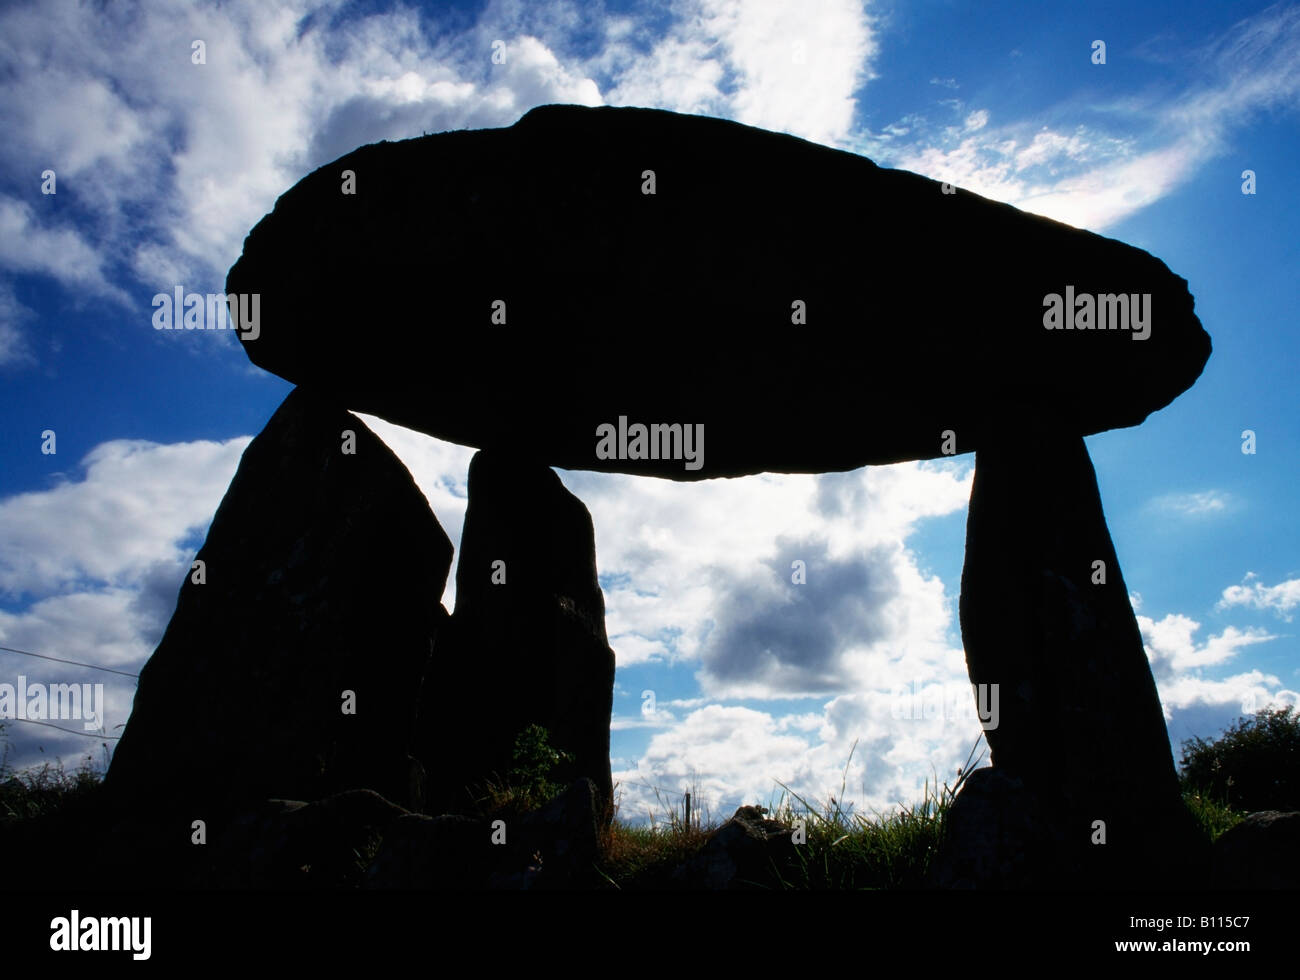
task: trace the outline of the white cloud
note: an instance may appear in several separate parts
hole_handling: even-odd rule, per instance
[[[248,438],[237,438],[219,443],[202,441],[167,445],[123,440],[101,443],[84,458],[81,479],[62,478],[52,489],[14,495],[0,501],[0,590],[28,599],[17,612],[0,611],[0,645],[46,655],[137,673],[160,640],[189,567],[193,541],[206,528],[233,475]],[[104,683],[108,734],[117,735],[128,717],[135,689],[133,679],[0,651],[0,673],[12,684],[20,673],[35,683]],[[93,739],[15,722],[6,734],[15,751],[11,764],[21,766],[37,761],[43,746],[46,758],[79,756],[96,747]]]
[[[1151,501],[1151,506],[1158,510],[1184,517],[1199,517],[1212,514],[1222,513],[1228,510],[1232,503],[1232,499],[1226,492],[1214,490],[1200,492],[1172,493],[1158,497]]]
[[[35,317],[35,313],[18,300],[10,283],[0,280],[0,367],[31,362],[33,358],[23,327]]]
[[[164,445],[136,440],[116,440],[100,444],[83,459],[84,477],[76,480],[63,478],[53,489],[18,494],[0,501],[0,589],[8,593],[49,594],[89,580],[116,587],[138,582],[159,560],[178,562],[185,556],[180,544],[206,527],[231,479],[249,439],[244,436],[218,443],[205,441]]]
[[[882,130],[882,138],[861,140],[866,145],[875,143],[892,164],[1078,227],[1101,231],[1174,191],[1226,148],[1230,131],[1256,112],[1280,106],[1295,108],[1300,101],[1300,7],[1276,5],[1238,23],[1219,40],[1190,56],[1196,65],[1195,81],[1178,98],[1133,97],[1111,105],[1070,106],[1069,116],[1099,112],[1114,131],[1080,125],[1068,131],[1022,119],[989,128],[986,109],[968,113],[963,126],[953,126],[904,146],[896,145],[897,137],[918,130],[914,121],[901,131]],[[951,109],[961,111],[964,104],[954,99]]]
[[[607,96],[611,105],[641,105],[722,116],[763,128],[789,132],[818,142],[835,143],[847,137],[852,125],[857,91],[869,78],[879,48],[862,4],[853,0],[812,0],[796,6],[779,0],[679,0],[671,7],[675,19],[666,35],[637,48],[637,34],[620,21],[607,36],[607,46],[596,64],[617,79]]]
[[[68,593],[43,599],[16,614],[0,611],[0,645],[137,674],[159,640],[167,619],[160,622],[141,605],[137,586]],[[104,684],[104,734],[119,737],[130,712],[135,692],[135,681],[130,677],[0,651],[0,681],[15,685],[20,674],[30,683],[52,684],[73,683]],[[97,744],[84,734],[62,735],[52,729],[28,727],[14,720],[7,733],[18,754],[10,763],[19,767],[34,760],[43,747],[48,757],[80,755]],[[171,604],[175,603],[186,569],[178,565],[169,581]],[[58,727],[78,731],[82,728],[77,722],[54,722]]]
[[[817,808],[834,798],[859,813],[882,812],[923,797],[927,783],[952,781],[980,734],[979,727],[941,719],[914,722],[893,717],[890,698],[879,691],[836,698],[820,712],[780,716],[742,706],[709,705],[693,712],[671,729],[654,736],[635,766],[614,772],[621,791],[621,817],[664,816],[665,804],[680,805],[680,794],[690,790],[698,807],[707,806],[712,817],[725,818],[739,805],[775,803],[789,791]]]
[[[1208,706],[1226,709],[1232,721],[1242,714],[1247,715],[1270,705],[1295,704],[1297,699],[1295,693],[1282,688],[1278,677],[1256,670],[1252,670],[1220,679],[1209,679],[1194,675],[1187,675],[1171,678],[1160,685],[1160,694],[1167,718],[1172,717],[1174,712],[1183,711],[1200,706]]]
[[[125,305],[128,301],[127,294],[106,279],[100,254],[77,230],[67,227],[55,227],[50,221],[38,218],[30,204],[7,197],[0,197],[0,264],[15,272],[47,275],[56,279],[71,290],[80,290],[95,296],[114,298]]]
[[[146,296],[181,285],[198,293],[218,290],[248,231],[287,189],[312,169],[363,143],[477,125],[508,125],[532,105],[548,102],[600,103],[596,84],[533,37],[507,35],[508,57],[503,66],[489,66],[487,47],[470,50],[465,36],[430,39],[417,11],[405,8],[331,23],[342,11],[336,0],[300,0],[274,5],[242,0],[203,10],[175,0],[126,11],[54,0],[43,5],[12,5],[0,13],[0,55],[9,67],[0,107],[5,133],[0,158],[11,172],[26,172],[34,161],[57,172],[62,223],[53,223],[24,201],[0,197],[0,265],[14,272],[52,274],[68,288],[133,303],[118,282],[127,271],[144,283]],[[191,64],[191,40],[206,43],[206,64]]]
[[[1143,615],[1136,616],[1153,672],[1158,680],[1197,668],[1222,664],[1233,658],[1245,647],[1275,639],[1275,636],[1257,628],[1239,629],[1230,625],[1198,646],[1192,637],[1200,628],[1200,624],[1189,617],[1179,614],[1169,614],[1159,621]]]
[[[1300,579],[1290,579],[1273,586],[1266,586],[1256,580],[1257,576],[1252,572],[1246,575],[1241,585],[1229,586],[1223,590],[1222,597],[1216,608],[1222,609],[1234,606],[1246,606],[1264,610],[1270,610],[1289,623],[1292,619],[1291,611],[1300,605]]]
[[[783,696],[818,673],[789,664],[795,674],[779,683],[765,681],[761,675],[725,682],[713,671],[723,658],[739,655],[730,643],[725,653],[710,636],[729,597],[737,600],[757,588],[776,603],[791,599],[796,588],[821,596],[829,572],[873,556],[890,591],[874,597],[863,615],[874,615],[876,604],[885,607],[880,639],[851,658],[849,646],[839,642],[828,655],[842,664],[846,683],[892,643],[899,652],[915,647],[929,649],[942,642],[943,625],[948,621],[942,584],[918,573],[914,555],[898,545],[919,519],[963,510],[969,499],[969,464],[910,463],[819,476],[770,474],[689,484],[611,474],[561,472],[562,480],[591,510],[596,531],[599,569],[605,580],[608,633],[621,665],[650,661],[701,661],[706,672],[733,696]],[[789,563],[797,547],[807,548],[808,586],[794,586]],[[746,612],[736,607],[737,625]]]

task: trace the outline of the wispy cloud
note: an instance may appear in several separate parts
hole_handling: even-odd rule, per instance
[[[1149,505],[1159,511],[1185,517],[1200,517],[1208,515],[1223,513],[1230,509],[1232,502],[1231,496],[1225,492],[1216,490],[1209,491],[1167,494],[1154,498]]]
[[[11,283],[0,280],[0,367],[28,363],[34,360],[23,326],[35,318],[36,313],[17,299]]]
[[[949,126],[935,133],[932,126],[907,126],[913,142],[903,145],[887,131],[864,142],[890,163],[1079,227],[1102,230],[1160,199],[1188,181],[1207,162],[1224,151],[1230,132],[1259,111],[1280,107],[1293,111],[1300,103],[1300,5],[1277,4],[1231,27],[1223,36],[1185,55],[1196,81],[1171,100],[1155,94],[1086,108],[1104,118],[1101,123],[1064,129],[1036,119],[993,120],[993,125],[976,128]]]

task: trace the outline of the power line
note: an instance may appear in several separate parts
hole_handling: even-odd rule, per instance
[[[93,664],[78,662],[17,649],[4,646],[0,646],[0,651],[5,651],[25,655],[50,661],[73,665],[112,673],[137,679],[140,678],[138,674],[128,672]]]
[[[21,721],[32,724],[42,725],[69,734],[80,735],[100,739],[108,739],[119,740],[121,736],[101,734],[94,732],[79,731],[66,729],[48,722],[40,721],[32,719],[12,718],[2,718],[0,721]]]

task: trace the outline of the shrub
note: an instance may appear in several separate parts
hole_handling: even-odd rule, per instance
[[[1281,708],[1261,710],[1252,717],[1243,717],[1213,742],[1199,737],[1183,741],[1180,767],[1184,791],[1198,794],[1239,812],[1300,809],[1300,716],[1293,705]]]
[[[565,789],[554,777],[555,769],[573,763],[573,756],[550,745],[548,729],[533,723],[517,734],[512,757],[512,767],[503,779],[496,775],[484,783],[478,797],[480,814],[499,816],[525,813],[541,807]]]
[[[4,744],[4,751],[0,753],[0,827],[6,826],[50,814],[86,800],[93,795],[102,782],[104,769],[96,766],[91,756],[87,755],[75,770],[67,770],[61,762],[47,762],[20,770],[13,769],[8,763],[8,744]],[[5,739],[4,724],[0,722],[0,740]]]

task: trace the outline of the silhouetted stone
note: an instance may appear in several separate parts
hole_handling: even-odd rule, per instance
[[[603,826],[604,802],[591,778],[582,778],[575,781],[561,793],[542,807],[526,815],[520,823],[519,839],[525,852],[541,857],[541,877],[534,887],[559,888],[590,886],[595,884],[593,868],[598,856],[600,833]]]
[[[398,819],[385,836],[378,852],[366,871],[362,887],[370,889],[444,889],[461,890],[485,888],[494,865],[499,859],[499,847],[491,843],[491,828],[488,821],[461,815],[430,816],[413,814]]]
[[[409,812],[372,791],[361,789],[348,791],[311,803],[269,799],[242,809],[222,832],[207,843],[209,865],[205,875],[187,883],[194,887],[263,888],[344,888],[359,885],[368,863],[366,856],[376,851],[389,828]]]
[[[1211,887],[1237,889],[1294,889],[1300,886],[1300,812],[1261,811],[1250,814],[1215,840],[1213,847],[1213,875]]]
[[[1058,815],[1048,812],[1035,792],[1027,788],[1023,780],[998,767],[973,770],[960,789],[947,815],[945,837],[929,872],[929,883],[935,887],[959,889],[1004,889],[1047,888],[1062,885],[1064,870],[1060,857],[1062,846],[1056,822]]]
[[[551,747],[572,754],[573,762],[556,767],[551,778],[562,785],[584,776],[592,779],[603,811],[613,797],[608,744],[615,662],[605,631],[603,597],[597,578],[593,527],[588,511],[549,468],[482,451],[471,460],[468,479],[468,501],[457,571],[456,608],[435,648],[435,665],[425,685],[420,714],[418,755],[428,772],[429,811],[466,812],[487,781],[506,782],[513,764],[516,736],[533,723],[547,729]]]
[[[131,715],[105,781],[121,802],[186,814],[180,835],[188,844],[189,819],[216,821],[227,807],[268,798],[318,799],[340,790],[364,787],[418,808],[422,773],[409,753],[420,688],[437,631],[447,615],[439,604],[451,560],[451,544],[404,466],[358,418],[296,389],[248,447],[197,556],[204,564],[205,585],[187,576],[164,638],[142,671]],[[344,691],[355,692],[355,714],[343,714]],[[355,432],[355,454],[344,453],[343,430]]]
[[[595,868],[599,847],[598,804],[594,783],[581,778],[538,810],[501,820],[453,815],[403,817],[393,824],[365,875],[366,888],[531,890],[594,887],[601,883]]]
[[[962,632],[971,684],[998,686],[996,727],[985,727],[995,769],[1023,781],[1025,795],[1051,824],[1059,846],[1060,877],[1051,884],[1139,884],[1167,886],[1206,869],[1206,844],[1182,802],[1159,699],[1126,588],[1103,516],[1093,468],[1081,437],[1062,435],[1046,420],[1038,429],[1027,420],[1015,441],[983,448],[976,455],[960,604]],[[1105,844],[1097,843],[1096,821],[1104,821]],[[1094,584],[1099,562],[1104,563],[1105,584]],[[1001,792],[992,797],[1011,805],[1011,796]]]
[[[944,454],[943,431],[954,431],[956,452],[970,452],[997,437],[1003,412],[1053,413],[1063,433],[1087,434],[1138,423],[1192,385],[1211,352],[1184,281],[1140,249],[960,191],[947,195],[939,182],[798,139],[722,120],[637,108],[544,106],[505,129],[454,132],[362,147],[299,181],[252,231],[227,281],[228,292],[261,295],[257,336],[241,334],[251,361],[285,378],[337,392],[345,404],[455,442],[531,456],[549,465],[693,479],[768,471],[821,472]],[[617,426],[625,424],[702,426],[705,439],[698,469],[677,459],[597,458],[598,426]],[[1134,329],[1045,329],[1045,297],[1149,294],[1150,332]],[[456,365],[429,386],[429,364]],[[356,194],[342,194],[344,170],[355,172]],[[806,324],[792,324],[795,301],[806,303]],[[505,303],[505,324],[491,322],[496,300]],[[645,171],[654,171],[655,194],[644,194]]]
[[[740,890],[780,888],[783,881],[789,880],[796,860],[792,829],[778,821],[766,818],[762,809],[743,805],[732,817],[713,832],[701,850],[675,870],[672,881],[679,887],[714,890]]]

